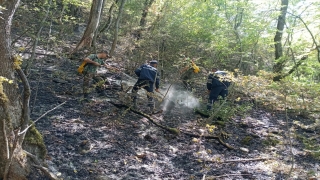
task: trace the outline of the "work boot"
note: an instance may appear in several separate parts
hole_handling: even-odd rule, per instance
[[[131,106],[135,109],[138,109],[137,102],[136,100],[133,100],[133,106]]]
[[[82,101],[80,102],[88,103],[89,101],[89,94],[87,93],[82,94],[84,95],[84,97]]]
[[[98,94],[98,96],[102,97],[103,96],[107,96],[107,95],[104,89],[97,88],[96,91]]]

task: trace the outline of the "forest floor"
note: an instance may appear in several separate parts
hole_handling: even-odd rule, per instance
[[[315,179],[320,176],[320,170],[319,161],[306,152],[302,141],[296,138],[299,134],[305,137],[312,137],[319,133],[319,129],[307,131],[292,121],[299,121],[306,124],[311,124],[315,121],[297,116],[290,115],[288,120],[291,131],[292,151],[290,145],[284,112],[270,112],[261,108],[253,108],[246,117],[237,116],[225,121],[225,125],[214,130],[213,134],[222,134],[223,140],[236,149],[230,150],[214,139],[210,140],[203,138],[193,138],[184,134],[174,135],[150,123],[146,118],[125,109],[115,107],[109,102],[119,100],[119,88],[107,89],[108,97],[99,97],[96,93],[92,92],[92,101],[88,103],[82,103],[82,77],[76,74],[76,69],[79,63],[66,59],[57,62],[53,59],[48,59],[43,62],[37,64],[29,76],[30,84],[32,88],[31,109],[32,119],[36,119],[44,113],[60,104],[66,102],[61,107],[49,113],[35,124],[43,136],[48,151],[47,160],[49,169],[60,178],[74,180],[94,179],[98,180],[119,179],[160,179],[235,179],[287,179],[287,175],[292,167],[290,179]],[[171,111],[151,116],[154,120],[161,124],[194,134],[209,133],[207,129],[203,124],[204,118],[194,113],[193,109],[182,106],[171,107]],[[29,178],[43,180],[44,178],[39,171],[34,171]],[[106,74],[111,78],[118,77],[115,73]],[[292,152],[294,157],[293,168],[291,156]],[[200,92],[206,87],[199,87]]]

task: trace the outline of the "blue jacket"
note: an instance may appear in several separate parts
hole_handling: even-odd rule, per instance
[[[153,83],[155,82],[156,87],[157,89],[159,88],[160,80],[160,74],[157,70],[157,69],[152,66],[145,64],[139,67],[139,68],[135,70],[135,74],[140,78],[137,79],[142,80],[147,80]]]
[[[210,90],[213,88],[224,86],[226,88],[228,88],[230,85],[232,83],[226,80],[223,80],[221,81],[219,76],[226,76],[227,73],[223,71],[218,71],[213,74],[211,74],[208,76],[207,83],[207,89]]]

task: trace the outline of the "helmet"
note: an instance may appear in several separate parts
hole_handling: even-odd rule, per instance
[[[158,61],[156,60],[152,60],[151,59],[150,64],[158,64]]]

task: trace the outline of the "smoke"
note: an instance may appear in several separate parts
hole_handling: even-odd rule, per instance
[[[159,104],[155,107],[160,107],[164,112],[170,113],[171,110],[175,108],[182,108],[183,110],[192,109],[200,106],[200,104],[199,99],[193,96],[191,92],[187,91],[185,88],[180,85],[176,84],[177,85],[172,85],[171,87],[167,83],[166,89],[161,91],[161,94],[168,94],[165,97],[163,102],[159,102],[162,104]],[[136,83],[137,79],[127,74],[123,73],[122,74],[122,83],[126,84],[128,86],[132,86]],[[140,97],[146,97],[146,94],[144,90],[140,90],[139,93]],[[155,95],[160,95],[155,92]],[[169,87],[170,87],[169,91],[168,92],[167,91]]]
[[[193,96],[191,92],[184,90],[179,89],[175,86],[172,86],[168,92],[166,97],[165,98],[165,99],[161,106],[162,106],[163,111],[165,111],[169,112],[174,108],[180,107],[187,108],[191,109],[192,108],[198,107],[200,104],[199,100],[195,97]]]

